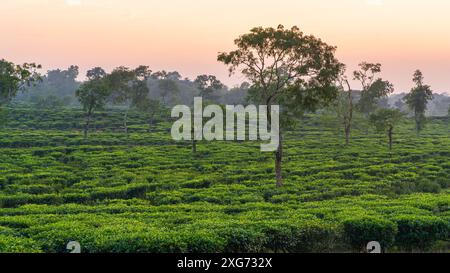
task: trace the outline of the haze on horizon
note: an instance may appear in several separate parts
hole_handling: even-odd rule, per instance
[[[217,53],[234,49],[233,40],[255,26],[276,27],[279,23],[289,27],[296,25],[304,32],[321,38],[327,43],[338,47],[337,55],[340,61],[348,65],[350,71],[356,68],[360,61],[379,62],[383,65],[382,77],[394,83],[396,92],[409,91],[413,84],[411,78],[415,69],[422,69],[427,83],[438,93],[450,91],[450,0],[280,0],[276,1],[260,0],[167,0],[163,1],[147,0],[2,0],[0,24],[4,26],[0,46],[0,57],[17,63],[34,62],[42,64],[44,69],[65,68],[73,64],[79,65],[83,73],[94,66],[102,66],[108,70],[121,65],[133,67],[142,64],[149,65],[152,70],[177,70],[185,77],[193,78],[200,74],[215,74],[230,87],[245,80],[239,76],[229,78],[226,67],[216,61]]]

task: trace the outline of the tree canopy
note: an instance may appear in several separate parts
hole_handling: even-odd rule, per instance
[[[419,132],[422,130],[425,124],[425,112],[427,108],[428,101],[433,100],[433,92],[430,86],[423,83],[424,78],[422,73],[420,70],[416,70],[413,76],[413,81],[416,85],[411,91],[411,92],[404,97],[405,102],[414,113],[415,120],[416,126],[416,131]]]
[[[225,87],[225,85],[213,75],[198,75],[194,82],[196,84],[200,91],[202,96],[206,99],[210,99],[214,97],[215,97],[215,92]]]
[[[367,116],[374,112],[377,108],[378,104],[382,98],[386,97],[394,91],[394,87],[391,83],[380,78],[377,78],[377,74],[381,72],[381,64],[377,63],[371,63],[363,62],[359,64],[360,69],[353,72],[354,79],[360,82],[362,86],[361,97],[357,106],[358,106],[359,110]]]
[[[267,27],[269,28],[258,27],[251,29],[249,33],[242,35],[234,41],[237,49],[227,53],[220,53],[217,60],[229,66],[230,75],[238,70],[251,82],[252,86],[249,92],[252,101],[270,106],[278,104],[281,108],[281,119],[286,121],[288,116],[296,115],[308,110],[313,110],[320,104],[329,102],[335,99],[338,92],[335,83],[343,66],[334,56],[336,48],[311,35],[304,35],[297,26],[287,29],[281,24],[277,28]],[[280,129],[279,136],[279,144],[275,156],[275,167],[277,186],[282,186],[281,166],[282,154],[282,134]],[[269,109],[268,114],[271,121]]]
[[[1,59],[0,62],[0,106],[8,103],[16,96],[18,92],[23,90],[27,87],[29,87],[36,82],[41,80],[41,77],[37,70],[42,66],[34,63],[25,63],[22,65],[17,65],[11,62]]]
[[[404,115],[400,110],[396,109],[379,109],[371,114],[369,118],[370,122],[375,128],[379,132],[386,132],[388,136],[389,142],[389,148],[392,149],[393,139],[393,131],[395,127],[399,122]]]

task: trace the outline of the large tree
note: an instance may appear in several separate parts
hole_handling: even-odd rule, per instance
[[[41,76],[37,70],[42,66],[34,63],[25,63],[22,65],[17,65],[11,62],[1,59],[0,62],[0,107],[8,103],[16,96],[19,91],[23,91],[24,89],[41,80]]]
[[[343,66],[335,57],[335,47],[328,45],[312,35],[305,35],[295,26],[290,29],[285,29],[281,24],[276,28],[267,28],[257,27],[252,29],[249,33],[242,35],[235,40],[236,50],[218,55],[218,60],[229,66],[230,75],[238,69],[252,84],[250,95],[254,102],[267,105],[270,109],[273,105],[280,105],[281,115],[281,126],[279,132],[279,144],[275,154],[275,169],[277,186],[283,186],[282,173],[283,141],[282,127],[289,122],[293,121],[292,117],[308,110],[314,110],[319,104],[329,102],[335,99],[337,94],[335,83]],[[269,108],[267,119],[271,120]]]
[[[381,63],[373,63],[363,62],[359,64],[359,70],[353,71],[354,80],[360,81],[362,88],[361,93],[361,97],[357,105],[360,111],[367,117],[377,109],[378,104],[382,98],[386,97],[394,91],[393,85],[388,81],[386,81],[376,76],[381,72]]]
[[[106,79],[106,73],[101,67],[97,67],[88,71],[86,77],[87,75],[88,80],[82,84],[76,92],[76,95],[79,101],[82,105],[85,112],[86,122],[84,128],[84,137],[87,138],[89,127],[93,116],[95,111],[101,109],[105,106],[107,99],[110,93],[110,88],[107,80]]]
[[[425,118],[425,112],[427,108],[428,101],[433,100],[433,92],[430,86],[423,83],[424,78],[422,73],[420,70],[416,70],[413,76],[413,81],[416,85],[411,91],[411,92],[404,97],[405,102],[414,113],[416,128],[418,134],[424,127],[426,119]]]

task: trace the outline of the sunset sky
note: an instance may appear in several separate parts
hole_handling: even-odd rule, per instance
[[[149,65],[152,70],[176,70],[186,77],[193,78],[199,74],[215,74],[224,82],[231,86],[245,80],[238,76],[229,78],[226,67],[216,61],[217,53],[233,49],[233,40],[255,26],[298,25],[306,34],[313,34],[338,47],[337,55],[352,71],[360,61],[380,62],[383,66],[383,77],[394,83],[397,92],[409,90],[412,86],[411,77],[417,67],[423,71],[426,80],[436,92],[450,92],[450,1],[446,0],[213,0],[1,0],[0,9],[1,38],[0,43],[0,57],[17,63],[34,61],[43,65],[44,69],[65,68],[72,64],[80,65],[82,73],[94,66],[102,66],[108,70],[120,65],[133,67],[142,64]]]

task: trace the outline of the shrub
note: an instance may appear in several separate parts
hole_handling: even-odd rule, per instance
[[[382,248],[386,249],[393,245],[397,231],[397,226],[393,222],[383,219],[372,217],[365,216],[363,217],[357,217],[348,219],[343,221],[343,231],[346,242],[350,245],[353,250],[358,251],[362,251],[366,246],[368,242],[373,241],[377,241],[381,244]]]
[[[396,237],[396,245],[403,249],[408,251],[423,250],[427,250],[438,240],[446,240],[449,238],[450,230],[450,223],[436,217],[430,216],[406,215],[404,216],[399,216],[393,220],[397,223],[398,229],[398,233]]]
[[[334,227],[320,222],[306,220],[306,221],[297,222],[277,221],[270,221],[264,222],[262,229],[267,237],[265,246],[269,251],[278,252],[298,253],[311,252],[325,252],[330,250],[334,247],[334,243],[337,234]]]
[[[0,233],[0,253],[38,253],[42,252],[37,243],[33,240],[28,238],[8,236]]]
[[[226,242],[224,247],[224,251],[228,253],[255,253],[263,251],[267,236],[262,232],[258,230],[253,226],[248,225],[238,226],[231,225],[229,226],[225,226],[216,230],[217,234],[224,238]]]

